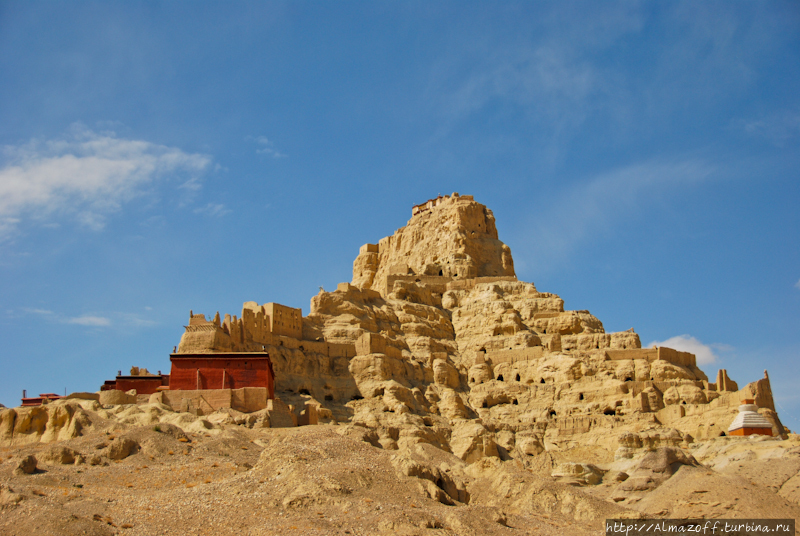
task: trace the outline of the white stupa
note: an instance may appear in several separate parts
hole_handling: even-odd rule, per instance
[[[731,424],[728,429],[729,434],[733,436],[747,436],[755,434],[772,436],[772,424],[762,415],[758,412],[758,408],[753,399],[745,399],[739,407],[739,413]]]

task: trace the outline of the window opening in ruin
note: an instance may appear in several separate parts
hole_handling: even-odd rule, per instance
[[[623,380],[626,382],[629,382],[633,380],[629,377],[627,377]]]
[[[351,398],[351,400],[362,400],[363,398],[363,396],[356,394],[354,394]]]
[[[512,404],[513,405],[518,405],[518,401],[517,399],[513,399]]]
[[[520,374],[516,374],[515,381],[519,382],[521,379],[521,378]]]
[[[608,408],[604,410],[604,415],[610,415],[608,416],[616,415],[616,411],[614,409]]]
[[[720,433],[720,437],[725,437],[726,435],[724,431]]]
[[[540,381],[541,384],[545,384],[545,382],[544,378],[541,378]]]
[[[502,374],[497,377],[497,381],[504,381],[503,375]]]
[[[556,415],[556,411],[552,409],[549,412],[549,416],[551,417],[555,417]]]
[[[584,400],[584,397],[583,393],[579,393],[579,400]]]
[[[439,272],[439,276],[443,276],[443,270],[440,270]]]
[[[310,396],[310,393],[308,389],[307,389],[304,388],[299,390],[299,394],[308,395]]]
[[[484,408],[488,408],[488,404],[486,400],[484,400],[482,406]]]

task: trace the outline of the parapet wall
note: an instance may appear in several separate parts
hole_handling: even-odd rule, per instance
[[[392,292],[396,281],[413,282],[424,286],[433,293],[442,294],[448,289],[447,286],[453,279],[452,277],[444,276],[418,275],[408,274],[391,274],[386,276],[386,280],[384,288],[384,296]]]
[[[418,215],[429,211],[439,206],[459,199],[470,200],[474,200],[473,196],[469,195],[461,196],[457,192],[453,192],[452,196],[446,195],[440,195],[436,198],[430,199],[425,202],[412,207],[412,218]]]
[[[356,355],[362,356],[377,353],[386,355],[398,359],[402,358],[402,350],[393,345],[382,334],[369,333],[365,333],[360,336],[355,345]]]
[[[246,413],[258,411],[267,407],[268,393],[267,387],[246,387],[239,389],[216,389],[194,390],[163,391],[163,401],[177,411],[192,408],[197,410],[203,414],[208,414],[222,408],[231,408]]]
[[[330,357],[340,357],[351,358],[357,355],[356,347],[354,344],[334,343],[322,341],[299,340],[295,338],[283,336],[279,336],[274,338],[272,346],[278,346],[293,349],[298,349],[305,353],[315,353]]]
[[[694,354],[679,351],[665,347],[657,347],[659,348],[637,349],[609,349],[605,351],[606,355],[609,360],[625,360],[644,359],[651,362],[660,359],[671,363],[688,367],[696,367],[696,358]]]

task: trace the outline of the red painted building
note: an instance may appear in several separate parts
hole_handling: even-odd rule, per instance
[[[21,400],[21,406],[37,406],[42,404],[43,402],[48,401],[58,400],[65,397],[54,393],[48,393],[40,394],[39,397],[27,397],[25,391],[23,391],[23,397]]]
[[[177,353],[170,354],[171,370],[169,377],[169,390],[232,389],[237,389],[245,387],[267,387],[269,400],[274,398],[274,373],[268,352],[228,352],[226,353],[203,353],[199,354]]]
[[[120,375],[116,376],[115,380],[107,380],[101,388],[101,391],[110,390],[120,390],[126,392],[135,388],[137,394],[151,394],[160,390],[160,388],[168,388],[169,384],[169,375],[156,374],[158,375],[149,374],[147,375],[134,375],[124,376]]]

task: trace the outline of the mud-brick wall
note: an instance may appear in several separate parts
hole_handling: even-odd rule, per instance
[[[116,380],[116,385],[115,389],[126,392],[132,389],[136,390],[137,394],[150,394],[154,393],[163,385],[169,385],[169,375],[163,381],[161,376],[143,376],[139,377],[118,377]]]

